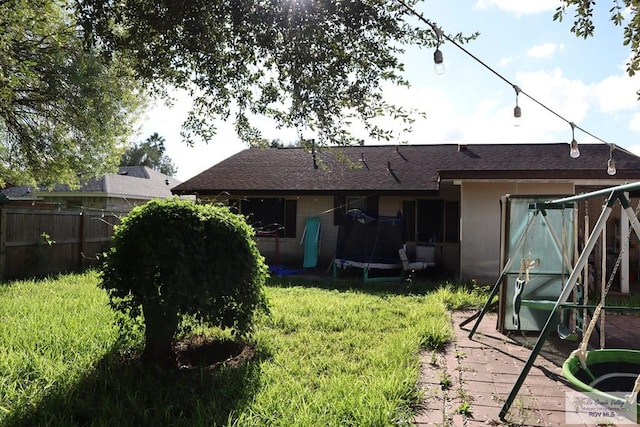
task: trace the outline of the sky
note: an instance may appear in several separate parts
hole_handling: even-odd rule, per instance
[[[568,143],[572,140],[571,121],[588,133],[576,128],[574,135],[579,144],[602,142],[589,134],[640,155],[640,102],[636,93],[640,88],[640,74],[630,78],[625,71],[630,50],[622,44],[624,28],[613,26],[608,13],[613,1],[597,2],[594,18],[596,34],[589,39],[578,38],[570,31],[574,15],[570,10],[562,22],[553,21],[553,13],[560,3],[556,0],[470,0],[466,1],[426,0],[416,9],[448,34],[480,32],[479,38],[463,46],[469,53],[446,41],[441,47],[447,72],[436,76],[433,67],[433,49],[408,48],[402,59],[411,88],[384,87],[385,95],[390,102],[424,111],[427,117],[418,119],[411,134],[403,138],[411,144],[482,143]],[[176,179],[185,181],[247,147],[236,137],[231,123],[219,123],[217,136],[207,144],[201,142],[190,148],[182,141],[178,132],[190,106],[188,97],[177,92],[177,102],[170,108],[159,102],[149,110],[141,122],[138,140],[143,140],[155,131],[165,138],[166,153],[178,168]],[[296,130],[277,130],[265,120],[261,127],[266,138],[292,142],[298,139]],[[514,84],[538,103],[521,93],[517,100],[523,114],[516,127],[513,118],[516,95]]]

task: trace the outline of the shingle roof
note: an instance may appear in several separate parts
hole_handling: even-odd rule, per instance
[[[126,167],[119,167],[119,174],[107,174],[102,179],[104,185],[104,189],[110,196],[129,195],[145,196],[151,198],[163,198],[172,197],[171,188],[179,184],[181,182],[149,168],[141,166],[130,166]]]
[[[13,186],[2,189],[2,193],[9,199],[36,199],[32,193],[31,187],[27,186]]]
[[[640,179],[640,157],[617,148],[613,154],[618,172],[614,177],[607,175],[606,168],[610,150],[606,144],[584,144],[580,146],[581,156],[575,160],[569,156],[569,143],[550,144],[476,144],[460,146],[456,144],[360,146],[339,148],[324,148],[317,153],[320,168],[314,170],[311,152],[301,148],[285,148],[247,149],[219,163],[172,189],[175,194],[217,194],[223,191],[233,192],[279,192],[414,191],[437,190],[442,179],[484,178],[491,179],[509,178],[514,179]],[[342,155],[351,160],[352,164],[338,160]]]
[[[70,194],[85,195],[89,193],[102,196],[138,198],[145,199],[172,197],[171,188],[178,185],[180,181],[144,166],[120,166],[117,174],[107,174],[99,178],[92,178],[82,183],[79,189],[71,190],[65,185],[56,186],[51,192],[45,189],[34,190],[29,187],[21,186],[4,189],[3,192],[10,198],[24,197],[33,193],[40,195],[47,194]]]

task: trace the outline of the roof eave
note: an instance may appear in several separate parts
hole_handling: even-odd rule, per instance
[[[429,189],[410,189],[404,190],[400,189],[396,190],[390,189],[348,189],[350,190],[340,189],[306,190],[295,190],[287,189],[283,190],[265,189],[217,189],[193,190],[171,191],[175,195],[181,196],[188,195],[203,196],[226,197],[240,197],[249,194],[254,195],[279,196],[325,195],[329,196],[342,195],[350,195],[354,194],[361,195],[396,195],[400,194],[407,195],[422,195],[432,193],[436,193],[440,190],[431,188]]]
[[[575,170],[566,169],[562,170],[458,170],[443,170],[439,172],[440,181],[449,180],[471,179],[502,180],[522,180],[527,179],[531,180],[558,181],[565,181],[569,180],[573,181],[581,179],[606,179],[610,180],[631,179],[640,179],[640,170],[618,170],[615,176],[608,175],[605,170]]]

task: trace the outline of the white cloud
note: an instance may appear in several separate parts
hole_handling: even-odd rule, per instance
[[[540,72],[518,73],[517,78],[520,88],[536,100],[565,119],[578,124],[585,118],[590,106],[590,87],[583,82],[566,78],[561,69],[556,69],[551,72]],[[555,131],[567,128],[567,123],[553,113],[549,112],[545,107],[539,105],[521,94],[521,104],[523,117],[531,115],[542,126],[550,130]]]
[[[507,66],[509,64],[513,61],[513,58],[505,57],[499,59],[498,65],[501,67]]]
[[[534,14],[556,10],[555,9],[562,4],[560,0],[477,0],[474,9],[482,10],[483,9],[496,8],[500,10],[518,15]]]
[[[597,100],[601,111],[609,113],[624,110],[632,110],[638,108],[638,102],[636,92],[640,87],[640,76],[632,78],[625,74],[608,77],[594,85],[593,93]]]
[[[446,85],[415,87],[411,89],[392,89],[386,92],[389,101],[421,109],[426,112],[427,118],[416,121],[413,134],[408,138],[411,143],[513,143],[568,142],[572,136],[568,121],[591,131],[587,118],[603,109],[606,102],[615,102],[603,100],[600,92],[607,92],[604,88],[612,88],[614,84],[606,79],[599,84],[591,85],[579,80],[567,78],[559,68],[549,72],[543,71],[516,74],[517,84],[540,104],[521,94],[518,101],[523,113],[519,127],[514,127],[513,109],[516,99],[510,88],[500,88],[497,92],[469,102],[463,107],[447,89]],[[629,125],[632,131],[640,132],[640,113],[637,113]],[[576,137],[582,143],[599,143],[578,131]],[[628,99],[618,101],[622,105],[631,106]],[[630,90],[632,97],[635,92]]]
[[[568,123],[524,95],[519,95],[519,104],[522,109],[522,117],[518,127],[514,126],[513,110],[516,94],[507,86],[480,99],[466,96],[467,103],[463,105],[456,97],[454,82],[443,81],[439,84],[434,84],[435,79],[426,84],[408,89],[393,86],[385,88],[385,97],[390,102],[426,112],[426,118],[417,119],[412,133],[405,136],[409,143],[417,144],[472,143],[521,143],[568,142],[571,137],[571,129]],[[559,68],[548,72],[542,71],[517,74],[515,80],[520,87],[538,101],[565,119],[589,130],[590,126],[585,122],[587,115],[600,107],[603,102],[597,94],[596,85],[591,85],[579,80],[567,78]],[[576,136],[580,143],[601,143],[577,131]],[[640,112],[631,126],[640,132]],[[390,119],[378,124],[394,127]],[[611,87],[609,83],[603,83],[604,87]]]
[[[556,52],[556,51],[560,51],[564,49],[564,45],[560,44],[560,45],[553,43],[545,43],[543,44],[537,45],[530,48],[527,52],[528,57],[536,58],[540,58],[547,59],[552,57]]]
[[[426,118],[417,117],[411,134],[402,135],[402,138],[413,144],[436,144],[454,142],[459,142],[461,133],[460,128],[461,122],[460,113],[456,111],[446,90],[438,86],[424,86],[408,88],[393,86],[386,86],[384,91],[386,100],[393,104],[401,105],[407,108],[413,108],[425,113]],[[398,130],[399,126],[390,119],[380,121],[379,125]]]
[[[541,124],[537,123],[538,119],[531,114],[519,120],[521,126],[514,126],[512,94],[507,95],[502,91],[480,100],[464,113],[458,105],[453,103],[451,95],[439,88],[422,87],[409,89],[410,94],[404,89],[391,90],[387,92],[390,102],[398,102],[404,100],[403,105],[419,108],[426,113],[426,118],[418,120],[415,125],[413,133],[407,138],[410,143],[420,144],[467,143],[512,143],[537,142],[549,140],[548,133],[548,121]],[[530,111],[534,108],[529,105]]]

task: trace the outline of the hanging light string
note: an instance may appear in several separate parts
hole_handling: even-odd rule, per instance
[[[521,114],[521,110],[517,103],[518,95],[524,95],[536,104],[568,124],[571,128],[573,137],[575,128],[579,130],[585,134],[609,146],[610,148],[610,158],[614,148],[632,155],[629,151],[615,144],[609,142],[597,136],[569,120],[523,90],[484,62],[457,42],[451,37],[445,33],[436,25],[408,5],[402,0],[395,0],[400,4],[408,11],[430,27],[438,39],[438,48],[443,38],[445,39],[469,56],[496,76],[512,87],[516,93],[516,108],[514,108],[514,117],[518,118]],[[574,143],[575,138],[572,138],[571,146],[577,148],[577,142]]]

